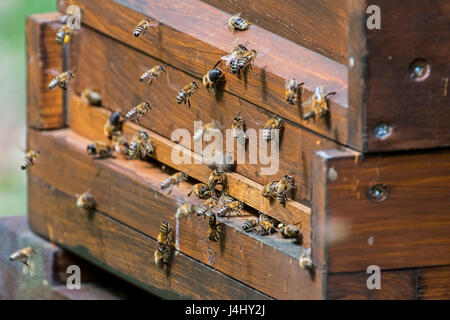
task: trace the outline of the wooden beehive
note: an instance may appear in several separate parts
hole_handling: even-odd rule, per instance
[[[158,295],[169,298],[234,299],[449,298],[450,279],[450,150],[443,148],[450,144],[448,82],[449,5],[444,1],[373,1],[382,9],[382,30],[367,30],[365,23],[366,1],[305,0],[297,2],[251,1],[229,2],[217,1],[125,0],[60,0],[59,9],[63,14],[69,5],[78,5],[82,11],[82,27],[63,50],[54,40],[62,13],[34,15],[27,19],[28,81],[28,147],[41,150],[39,161],[29,171],[29,222],[34,231],[127,280]],[[278,174],[268,179],[275,180],[288,173],[295,173],[296,195],[284,207],[276,202],[272,204],[260,194],[268,178],[259,174],[260,165],[243,164],[227,175],[230,195],[244,202],[248,212],[260,211],[278,220],[299,225],[303,236],[302,246],[281,239],[279,235],[257,236],[243,232],[241,226],[247,216],[222,220],[222,239],[216,243],[207,240],[207,226],[202,218],[193,217],[178,222],[179,253],[172,259],[169,270],[162,271],[152,263],[159,225],[163,219],[175,226],[174,214],[179,204],[184,202],[201,203],[186,196],[195,181],[207,182],[210,170],[206,165],[173,164],[171,151],[177,144],[170,139],[174,129],[187,128],[193,133],[193,121],[209,122],[214,119],[228,127],[236,113],[240,113],[249,128],[261,128],[269,117],[276,113],[285,120]],[[156,149],[151,162],[130,161],[122,157],[96,161],[86,154],[86,146],[93,140],[105,140],[102,127],[113,110],[125,112],[132,106],[148,99],[155,106],[137,125],[126,121],[123,132],[131,136],[139,128],[147,130]],[[207,70],[232,49],[236,37],[248,42],[258,53],[253,68],[241,80],[226,70],[226,83],[219,95],[210,95],[203,87],[192,97],[192,108],[175,103],[176,92],[185,84],[194,80],[200,83]],[[284,99],[285,80],[294,78],[303,83],[300,101],[307,101],[317,85],[337,92],[331,98],[328,118],[304,121],[301,106],[289,106]],[[170,194],[160,191],[160,183],[170,175],[161,168],[161,164],[188,174],[192,180],[182,184]],[[53,73],[69,69],[78,71],[69,91],[46,89]],[[167,64],[167,74],[148,87],[138,83],[139,75],[155,64]],[[254,24],[245,32],[233,34],[227,30],[226,20],[239,11]],[[96,213],[89,215],[75,206],[76,195],[90,189],[97,203]],[[382,290],[369,290],[366,284],[369,265],[381,266]],[[102,107],[89,107],[80,96],[85,88],[97,89],[102,95]],[[160,23],[140,38],[133,38],[132,30],[139,21],[147,17]],[[411,78],[411,67],[418,58],[426,63],[429,72],[424,79]],[[300,268],[299,257],[310,249],[312,254],[314,273]],[[371,194],[376,186],[382,186],[387,195],[377,202]],[[380,124],[389,127],[386,136],[376,134]],[[181,143],[191,158],[198,158],[189,145]]]

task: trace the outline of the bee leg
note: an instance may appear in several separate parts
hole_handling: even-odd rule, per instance
[[[152,83],[153,79],[153,75],[151,73],[149,81],[149,87]]]
[[[191,104],[189,96],[187,99],[189,109],[190,107],[191,109]]]

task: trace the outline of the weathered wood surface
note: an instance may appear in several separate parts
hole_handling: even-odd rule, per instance
[[[148,99],[154,108],[142,118],[141,125],[169,139],[175,129],[184,128],[194,134],[194,121],[201,121],[205,124],[215,120],[222,124],[223,129],[231,128],[232,119],[239,111],[246,122],[248,128],[258,130],[264,128],[265,123],[273,115],[242,99],[225,92],[220,101],[215,101],[214,96],[209,94],[203,87],[192,97],[192,108],[177,104],[175,99],[178,91],[187,83],[196,79],[170,66],[167,67],[167,72],[154,80],[150,87],[139,83],[139,78],[148,68],[161,62],[143,54],[85,27],[79,39],[79,49],[78,76],[73,88],[79,94],[86,88],[101,88],[103,104],[112,110],[121,110],[126,113],[134,106]],[[261,184],[280,179],[283,175],[291,173],[295,177],[297,187],[296,200],[308,205],[311,191],[310,166],[312,154],[315,150],[338,148],[338,144],[290,122],[286,122],[280,145],[279,170],[275,176],[261,176],[261,166],[268,167],[268,165],[261,165],[260,159],[250,159],[246,156],[246,164],[236,166],[237,172]],[[181,141],[183,145],[191,147],[191,142]],[[250,160],[254,160],[258,164],[249,164]]]
[[[42,154],[35,166],[30,169],[31,176],[59,191],[72,196],[90,189],[97,203],[98,211],[144,235],[156,238],[160,221],[167,220],[175,229],[176,223],[174,217],[177,206],[186,202],[201,203],[186,196],[192,187],[191,183],[183,183],[174,189],[170,195],[159,190],[160,184],[169,176],[157,167],[147,162],[125,160],[121,158],[104,160],[91,160],[84,151],[89,141],[67,130],[42,133],[30,131],[29,136],[30,147],[39,147]],[[182,254],[208,265],[253,288],[279,299],[320,298],[322,293],[322,281],[319,275],[313,280],[308,273],[299,267],[298,260],[304,248],[289,241],[281,239],[279,234],[265,237],[260,237],[244,233],[241,228],[243,222],[249,215],[245,212],[243,218],[222,219],[222,240],[216,243],[210,242],[207,238],[207,223],[203,218],[194,216],[179,222],[179,247]],[[33,220],[43,213],[36,214],[34,204],[40,200],[36,187],[29,191],[30,214]],[[73,200],[69,209],[55,201],[54,208],[42,208],[45,214],[51,215],[53,211],[68,210],[72,215],[77,211]],[[57,219],[63,219],[57,213],[53,221],[48,223],[55,233],[63,229]],[[137,249],[133,247],[129,251],[133,254],[142,255],[144,249]],[[145,249],[145,255],[151,259],[153,254],[152,249]],[[118,235],[117,240],[129,245],[127,240]],[[133,268],[124,273],[137,276]],[[77,237],[82,237],[83,231],[76,230]],[[61,244],[56,235],[53,240]],[[102,238],[94,232],[91,236]],[[92,254],[97,258],[102,257],[97,254]],[[79,214],[88,215],[81,210]],[[266,262],[269,256],[271,263]],[[43,231],[41,227],[35,229]]]
[[[250,41],[249,47],[259,52],[253,69],[241,80],[226,70],[225,91],[240,97],[241,104],[254,103],[273,113],[278,112],[281,116],[330,138],[345,144],[349,138],[347,134],[347,67],[255,26],[244,33],[234,35],[229,32],[226,25],[229,15],[198,0],[175,2],[169,0],[125,1],[105,1],[70,0],[58,2],[60,10],[64,12],[68,5],[75,4],[81,7],[83,12],[82,22],[94,29],[158,59],[199,79],[225,54],[231,52],[234,42],[238,37],[243,42]],[[307,100],[316,86],[324,85],[329,92],[335,91],[339,92],[330,98],[330,121],[303,121],[301,107],[288,105],[284,100],[285,79],[295,78],[300,82],[305,82],[302,100]],[[146,16],[161,22],[159,26],[149,29],[145,35],[137,39],[133,37],[132,31],[136,23]],[[125,55],[119,56],[112,52],[108,53],[104,52],[113,64],[108,67],[115,70],[114,65],[123,62]],[[132,76],[130,71],[138,69],[134,67],[123,74],[115,74],[111,81],[122,76]],[[148,67],[147,63],[140,62],[138,73]],[[177,88],[171,90],[178,90],[185,84],[181,82],[174,84]],[[213,103],[211,96],[206,104],[202,103],[202,108]],[[239,99],[235,97],[236,101],[226,105],[239,105]],[[133,80],[132,85],[140,85]],[[86,44],[92,46],[92,41]],[[130,103],[129,97],[126,102]]]
[[[60,128],[64,126],[63,100],[63,91],[58,88],[53,90],[48,90],[48,84],[52,78],[62,72],[63,63],[62,52],[62,47],[56,42],[55,37],[57,30],[61,25],[60,21],[61,13],[46,13],[44,14],[36,14],[28,16],[26,20],[26,37],[27,59],[27,122],[29,126],[41,129],[49,129]]]
[[[231,1],[209,0],[201,0],[226,12],[230,17],[235,14],[242,12],[241,17],[249,19],[250,22],[291,41],[295,42],[314,51],[318,52],[343,64],[347,64],[348,22],[347,5],[347,1],[323,0],[305,0],[301,1],[289,0],[275,2],[271,0],[255,1],[249,0]],[[238,31],[237,36],[243,37],[246,34]]]
[[[426,153],[401,154],[361,157],[332,150],[319,152],[314,160],[316,169],[322,170],[321,177],[327,176],[326,191],[312,194],[314,199],[312,232],[313,236],[312,246],[315,247],[314,238],[319,238],[325,251],[326,261],[322,261],[329,272],[365,271],[369,265],[377,265],[384,269],[412,268],[445,265],[450,264],[450,201],[448,197],[450,190],[450,152],[445,150]],[[386,184],[387,198],[383,201],[374,201],[369,198],[369,188],[378,184]],[[316,203],[320,203],[321,210],[316,210]]]
[[[310,217],[310,208],[292,200],[288,200],[285,207],[281,205],[275,200],[271,205],[270,201],[262,196],[262,192],[263,186],[235,172],[229,172],[227,175],[229,194],[239,199],[251,207],[281,221],[293,223],[299,226],[306,239],[305,245],[309,247]],[[70,116],[71,120],[70,125],[71,129],[82,136],[92,140],[102,140],[107,142],[103,132],[103,126],[109,117],[110,111],[100,108],[93,108],[88,106],[85,101],[73,95],[71,101]],[[205,164],[196,164],[201,162],[200,156],[183,147],[183,151],[191,160],[191,164],[175,164],[172,160],[172,150],[177,144],[153,132],[148,131],[152,141],[155,151],[152,157],[162,163],[177,170],[184,172],[193,178],[203,182],[207,182],[211,170]],[[124,126],[124,133],[130,139],[138,129],[143,128],[127,121]]]
[[[350,12],[351,30],[350,45],[350,59],[353,59],[354,67],[349,69],[349,77],[350,115],[353,107],[363,109],[365,114],[363,132],[363,136],[367,138],[367,144],[363,150],[372,151],[406,150],[450,146],[450,131],[448,127],[450,120],[450,96],[448,88],[448,82],[450,71],[449,55],[450,29],[450,3],[445,0],[429,1],[425,0],[411,1],[400,1],[378,0],[376,1],[355,1],[356,5]],[[368,5],[378,5],[381,12],[381,30],[368,30],[364,22],[364,11]],[[418,58],[427,60],[430,67],[430,73],[426,79],[419,81],[412,78],[410,68],[413,62]],[[374,128],[383,122],[392,127],[392,133],[384,139],[377,139],[374,134]],[[356,81],[359,77],[363,89],[360,93],[359,104],[354,104],[351,98],[354,90],[359,90],[352,78]]]

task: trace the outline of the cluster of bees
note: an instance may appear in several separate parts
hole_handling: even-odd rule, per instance
[[[240,217],[245,204],[227,194],[226,168],[214,166],[207,183],[196,183],[187,196],[193,195],[205,201],[199,208],[189,203],[180,206],[175,215],[176,220],[194,215],[207,217],[208,239],[217,242],[220,238],[220,223],[216,217],[231,217],[234,213]],[[133,159],[144,159],[154,151],[149,134],[142,130],[138,130],[129,143],[122,133],[123,122],[128,121],[139,123],[142,117],[152,109],[150,102],[145,101],[132,108],[122,117],[120,111],[113,112],[104,126],[104,135],[112,142],[112,146],[100,141],[95,141],[87,146],[87,152],[90,156],[101,159],[112,157],[114,151]],[[231,53],[224,56],[202,77],[202,84],[211,93],[226,81],[224,71],[219,67],[224,60],[232,73],[239,76],[251,69],[257,54],[255,50],[248,48],[248,42],[244,43],[235,42]],[[301,243],[302,237],[299,228],[294,225],[280,223],[262,213],[257,217],[253,217],[245,221],[241,228],[246,232],[253,232],[261,237],[279,231],[282,238],[294,239],[294,242]],[[262,195],[272,202],[276,199],[280,204],[285,205],[289,194],[296,188],[293,177],[286,175],[278,181],[273,181],[263,187]],[[326,93],[323,86],[318,86],[311,98],[302,105],[307,106],[312,110],[303,114],[304,120],[322,118],[329,113],[328,97],[336,92]],[[171,249],[172,229],[165,220],[160,226],[157,239],[158,245],[154,255],[156,265],[168,265]],[[294,78],[285,82],[285,101],[292,106],[299,102],[299,91],[304,83],[298,83]],[[184,86],[176,95],[176,102],[180,104],[184,103],[191,107],[191,98],[199,89],[198,83],[192,81]],[[266,122],[263,132],[263,138],[268,141],[274,138],[275,129],[282,131],[284,120],[276,114]],[[232,125],[233,137],[242,145],[247,140],[245,120],[238,114],[233,119]],[[66,90],[76,74],[69,69],[51,80],[47,88],[51,90],[57,87]],[[148,70],[139,77],[139,82],[151,85],[155,79],[165,72],[167,65],[157,65]],[[177,172],[162,182],[161,189],[171,192],[175,186],[189,178],[185,173]],[[91,192],[87,191],[81,195],[77,195],[77,207],[88,211],[95,210],[96,204]],[[231,32],[247,30],[252,24],[237,14],[228,19],[228,26]],[[56,34],[56,41],[64,46],[68,43],[74,30],[64,23],[63,17],[63,25]],[[92,106],[102,106],[101,96],[97,92],[86,89],[81,96]],[[141,37],[150,27],[158,25],[145,18],[133,30],[134,37]],[[219,124],[213,120],[194,133],[194,141],[200,140],[206,131],[220,129]],[[34,164],[39,155],[39,150],[30,150],[20,166],[24,170]],[[303,254],[300,260],[301,268],[312,269],[312,262],[309,254]],[[17,252],[11,255],[11,260],[19,260],[35,251],[26,250],[23,256]]]

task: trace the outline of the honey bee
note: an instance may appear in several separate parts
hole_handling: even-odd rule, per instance
[[[163,181],[161,185],[161,189],[164,189],[169,188],[169,194],[171,193],[174,186],[175,185],[177,185],[182,182],[187,180],[188,179],[188,175],[184,173],[180,172],[178,172],[169,177],[164,181]]]
[[[272,199],[276,196],[277,181],[272,181],[272,182],[268,184],[263,187],[262,195],[267,198]]]
[[[199,88],[196,82],[191,82],[184,86],[184,88],[179,91],[176,98],[177,103],[180,104],[184,102],[186,104],[187,101],[189,109],[191,106],[190,98]]]
[[[69,70],[69,71],[64,72],[54,78],[49,82],[48,89],[51,90],[57,87],[57,86],[65,90],[67,89],[67,85],[73,80],[74,76],[74,72],[73,72]]]
[[[150,27],[156,26],[159,24],[156,22],[152,22],[148,19],[144,19],[143,21],[142,19],[134,29],[133,32],[134,37],[139,37],[143,35],[148,29]]]
[[[25,157],[22,162],[21,167],[22,170],[25,170],[34,165],[36,161],[40,154],[40,151],[34,149],[27,152]]]
[[[197,211],[196,207],[192,204],[186,203],[188,204],[181,205],[177,210],[175,216],[176,219],[181,219],[189,216]]]
[[[243,118],[238,115],[239,116],[234,117],[232,125],[232,131],[233,137],[237,140],[239,144],[244,145],[247,138],[246,133],[245,135],[246,127],[245,123],[243,119]]]
[[[129,158],[132,159],[145,159],[146,156],[153,153],[153,146],[152,146],[150,138],[147,132],[140,130],[139,129],[133,137],[129,147]]]
[[[82,93],[82,94],[81,98],[85,100],[91,106],[101,106],[102,104],[102,100],[101,95],[97,92],[89,89],[85,89]]]
[[[206,124],[196,131],[193,136],[194,141],[198,141],[202,139],[204,134],[211,131],[220,131],[221,128],[219,123],[217,121],[213,120],[212,122]]]
[[[280,204],[285,205],[287,198],[288,193],[290,193],[294,188],[295,190],[294,180],[291,176],[287,175],[286,175],[277,183],[276,188],[276,196]]]
[[[254,217],[250,218],[251,219],[246,220],[242,226],[242,228],[245,232],[249,232],[253,231],[258,224],[259,222],[258,218]]]
[[[240,44],[235,47],[230,55],[223,56],[222,59],[226,61],[226,65],[230,67],[232,74],[236,74],[239,76],[241,72],[246,72],[247,68],[251,68],[254,60],[256,56],[256,51],[252,49],[252,50],[247,49],[247,44]]]
[[[120,111],[115,111],[117,112],[112,113],[109,118],[106,122],[104,126],[104,133],[107,138],[111,140],[115,133],[119,132],[119,134],[122,130],[123,122],[125,122],[120,119],[120,116],[121,118]]]
[[[76,203],[77,207],[86,210],[94,210],[96,207],[96,203],[94,199],[94,198],[90,192],[91,191],[86,191],[86,192],[80,195],[77,195],[77,199]]]
[[[220,238],[220,232],[218,228],[221,224],[219,223],[217,223],[216,215],[214,213],[208,217],[208,222],[207,220],[208,228],[208,239],[215,242],[219,240]]]
[[[313,269],[313,264],[309,250],[308,251],[304,251],[301,255],[299,260],[299,264],[302,269],[311,270]]]
[[[294,79],[286,80],[285,89],[285,98],[286,102],[292,105],[296,105],[298,98],[298,92],[300,88],[304,83],[300,83],[296,84],[296,80],[293,78]]]
[[[114,150],[118,153],[126,156],[127,155],[129,154],[129,145],[127,139],[122,135],[121,131],[117,131],[119,132],[115,132],[112,137],[112,142],[114,146]]]
[[[200,199],[207,199],[214,195],[212,190],[208,189],[207,185],[202,183],[197,183],[199,184],[195,184],[193,188],[188,194],[188,196],[191,196],[192,193]]]
[[[254,228],[255,235],[256,234],[261,236],[263,235],[267,235],[272,233],[276,231],[275,227],[273,223],[270,218],[263,214],[262,213],[258,219],[258,223]]]
[[[170,256],[171,252],[170,246],[164,245],[158,245],[157,249],[155,251],[154,255],[155,263],[157,266],[161,266],[168,265],[169,263]]]
[[[206,199],[202,205],[197,209],[197,216],[202,216],[206,215],[208,216],[212,214],[213,214],[212,210],[214,206],[215,206],[217,202],[217,198],[214,196],[213,196],[208,199]]]
[[[112,152],[113,152],[112,148],[110,147],[105,143],[101,141],[94,141],[94,142],[88,145],[87,148],[87,154],[91,156],[95,157],[98,159],[104,159],[113,156]]]
[[[149,82],[149,85],[151,85],[153,80],[153,78],[155,78],[162,74],[162,73],[166,71],[165,68],[166,66],[161,65],[157,65],[152,68],[148,70],[143,74],[142,75],[139,80],[142,83]]]
[[[234,33],[235,30],[244,31],[248,29],[252,24],[246,20],[240,17],[241,12],[229,18],[228,22],[228,26],[231,32]]]
[[[227,216],[228,217],[234,212],[235,212],[240,216],[242,215],[241,211],[243,210],[244,206],[244,205],[241,201],[237,200],[231,202],[229,202],[222,207],[217,213],[218,216],[221,217]]]
[[[299,242],[301,241],[301,236],[300,229],[295,226],[291,224],[290,224],[286,226],[283,226],[280,230],[281,237],[287,239],[296,239],[298,243]]]
[[[267,141],[268,141],[274,138],[275,132],[274,134],[274,130],[278,129],[281,131],[284,121],[282,118],[276,116],[272,118],[271,118],[267,121],[263,131],[263,139]]]
[[[139,123],[142,116],[146,114],[150,109],[152,109],[151,105],[148,101],[140,104],[135,107],[134,107],[129,111],[127,113],[125,117],[126,119],[127,120],[136,121],[134,122]]]
[[[206,75],[203,76],[203,84],[207,89],[209,93],[211,89],[215,89],[220,82],[224,81],[225,77],[225,76],[223,72],[220,68],[217,68],[218,65],[222,63],[222,62],[223,61],[219,60],[210,71],[208,71]]]
[[[59,28],[56,34],[56,40],[58,44],[65,45],[70,41],[70,38],[74,30],[65,24]]]
[[[159,231],[157,238],[158,244],[166,245],[170,245],[169,244],[171,240],[171,235],[172,229],[169,225],[168,222],[165,221],[160,224]]]
[[[22,263],[26,266],[29,267],[29,266],[28,262],[33,255],[36,254],[36,250],[31,247],[26,247],[26,248],[19,250],[13,253],[9,256],[9,260],[12,261],[18,261]]]
[[[333,92],[325,94],[325,89],[322,85],[315,88],[315,91],[312,97],[306,101],[303,105],[306,106],[310,104],[312,110],[304,114],[303,119],[307,120],[311,118],[318,119],[324,117],[329,111],[328,97],[337,93]]]
[[[218,169],[214,169],[210,174],[209,178],[208,179],[207,186],[210,190],[214,189],[217,185],[221,185],[224,187],[226,186],[227,182],[227,178],[223,170]]]

